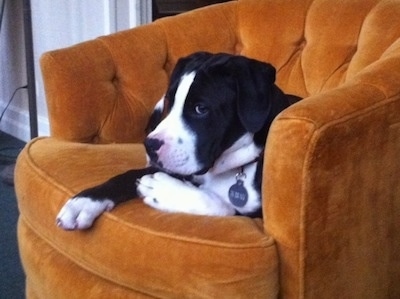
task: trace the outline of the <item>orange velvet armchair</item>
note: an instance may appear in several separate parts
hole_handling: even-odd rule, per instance
[[[28,298],[381,298],[400,298],[400,22],[400,0],[240,0],[210,6],[177,16],[159,20],[154,23],[44,54],[41,60],[51,127],[51,137],[33,139],[20,155],[16,166],[16,189],[20,211],[18,236],[21,259],[26,273],[26,290]],[[263,185],[263,220],[240,217],[211,217],[164,213],[147,207],[139,200],[128,202],[101,216],[92,228],[85,231],[67,232],[55,227],[55,216],[66,200],[78,191],[99,183],[118,173],[145,165],[145,154],[142,145],[146,123],[154,105],[165,91],[170,73],[178,58],[199,50],[232,53],[270,62],[277,68],[277,85],[287,93],[299,95],[304,99],[281,113],[271,127],[266,145]]]

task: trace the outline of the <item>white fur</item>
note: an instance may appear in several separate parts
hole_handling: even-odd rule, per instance
[[[99,201],[86,197],[77,197],[68,200],[57,215],[56,222],[58,226],[66,230],[85,229],[91,226],[96,218],[104,212],[109,211],[114,207],[114,203],[110,200],[106,199]]]
[[[174,104],[168,115],[148,136],[148,138],[155,138],[163,141],[164,143],[157,152],[159,160],[162,164],[164,169],[174,172],[188,175],[195,172],[199,171],[199,163],[196,158],[195,152],[196,136],[184,123],[182,119],[182,113],[185,101],[190,88],[194,80],[196,73],[192,72],[183,76],[176,92]]]
[[[236,177],[242,169],[238,168],[219,174],[214,174],[209,172],[204,175],[198,176],[194,180],[200,184],[199,188],[190,182],[185,182],[174,178],[164,173],[159,172],[153,175],[147,175],[141,178],[138,185],[138,191],[144,199],[145,203],[157,209],[169,212],[180,212],[199,215],[222,216],[234,215],[236,210],[243,214],[252,212],[260,207],[260,195],[253,185],[257,164],[258,163],[254,162],[246,166],[243,171],[244,173],[243,183],[248,195],[248,201],[244,207],[235,207],[230,203],[228,194],[230,187],[236,183]]]
[[[164,107],[164,102],[165,94],[156,104],[154,108],[154,110],[163,111]]]
[[[242,214],[250,213],[253,212],[261,206],[261,200],[259,192],[255,189],[253,185],[255,177],[257,166],[257,161],[244,167],[243,171],[244,175],[242,179],[243,180],[243,184],[248,194],[248,200],[246,204],[242,207],[235,207],[230,203],[228,194],[229,190],[232,185],[236,184],[236,177],[241,171],[241,167],[235,168],[230,170],[223,173],[216,174],[209,172],[198,178],[203,182],[199,189],[211,191],[216,194],[218,194],[219,198]]]
[[[253,134],[247,133],[239,139],[218,158],[213,167],[210,171],[214,174],[220,174],[232,169],[234,169],[253,161],[258,157],[262,151],[262,148],[258,147],[254,144],[253,138]]]
[[[221,155],[213,167],[206,174],[194,177],[194,182],[187,182],[176,179],[165,173],[159,172],[152,175],[143,176],[138,182],[137,187],[146,204],[160,210],[171,212],[179,212],[202,215],[226,216],[235,214],[236,210],[243,214],[250,213],[258,209],[261,203],[259,193],[253,185],[257,168],[257,162],[252,162],[262,153],[262,148],[255,146],[253,139],[253,134],[246,133]],[[197,73],[193,72],[183,76],[176,93],[174,105],[166,118],[149,134],[148,138],[156,138],[164,142],[157,152],[158,157],[164,168],[173,172],[190,175],[200,170],[201,166],[197,160],[195,147],[197,135],[186,126],[182,118],[182,114],[187,95]],[[107,199],[95,200],[85,197],[79,197],[68,200],[57,216],[57,225],[67,230],[78,229],[84,229],[90,227],[96,218],[105,211],[109,211],[114,207],[114,203]],[[248,194],[248,202],[242,207],[235,207],[229,200],[229,188],[237,183],[236,176],[241,170],[242,165],[246,165],[244,169],[243,185]],[[163,98],[157,104],[156,109],[163,109]]]
[[[157,209],[169,212],[178,212],[202,215],[225,216],[235,214],[235,210],[221,198],[219,194],[207,189],[201,189],[188,182],[184,182],[174,178],[164,173],[160,172],[153,175],[147,175],[142,178],[138,186],[138,190],[143,197],[145,203]]]

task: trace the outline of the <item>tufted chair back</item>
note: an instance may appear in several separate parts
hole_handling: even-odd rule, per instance
[[[240,54],[251,56],[263,60],[270,61],[278,70],[278,83],[285,91],[297,94],[303,97],[309,97],[338,87],[352,80],[363,80],[363,70],[371,71],[379,67],[375,62],[384,59],[387,63],[399,47],[400,27],[395,25],[398,21],[400,10],[399,3],[395,1],[363,0],[340,1],[318,0],[313,1],[300,0],[296,1],[239,1],[237,30]]]
[[[141,141],[146,120],[154,104],[162,95],[168,82],[168,77],[178,58],[199,50],[240,54],[272,63],[278,70],[277,82],[284,91],[304,97],[312,96],[339,86],[352,80],[368,80],[368,84],[375,85],[380,78],[368,77],[363,71],[379,70],[385,64],[390,64],[391,57],[398,55],[400,26],[396,26],[400,12],[398,1],[356,0],[336,2],[327,0],[295,0],[291,1],[241,0],[203,9],[173,18],[162,19],[149,25],[108,36],[72,47],[69,52],[52,52],[43,56],[42,65],[48,102],[52,135],[71,140],[100,143]],[[62,77],[46,72],[48,68],[60,69]],[[380,87],[385,94],[390,95],[384,84]],[[138,68],[144,61],[146,66]],[[136,51],[139,44],[142,51]],[[93,115],[90,110],[98,111]],[[88,59],[96,56],[96,60]]]

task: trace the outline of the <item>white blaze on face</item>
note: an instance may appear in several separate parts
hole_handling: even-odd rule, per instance
[[[164,104],[165,96],[164,94],[160,100],[159,100],[154,108],[154,110],[157,110],[161,112],[164,110]]]
[[[195,147],[196,141],[196,136],[185,124],[182,115],[185,102],[190,88],[194,80],[196,73],[192,72],[183,76],[176,92],[172,108],[167,117],[156,127],[154,131],[149,134],[147,138],[153,138],[163,141],[163,144],[157,152],[158,156],[158,161],[162,163],[163,169],[184,175],[191,174],[200,170],[201,168],[197,160]]]

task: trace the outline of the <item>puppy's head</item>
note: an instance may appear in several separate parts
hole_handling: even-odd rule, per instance
[[[241,138],[247,135],[253,135],[269,126],[275,116],[288,105],[282,100],[283,94],[274,84],[275,78],[275,69],[269,64],[241,56],[237,56],[226,54],[214,54],[199,52],[179,60],[171,76],[170,83],[165,96],[157,107],[151,119],[150,132],[145,142],[146,149],[151,163],[169,172],[182,175],[187,175],[203,173],[210,169],[221,154],[227,151],[240,139],[252,142],[252,138]],[[166,111],[166,117],[161,120],[161,110]]]

